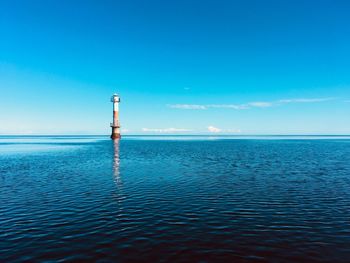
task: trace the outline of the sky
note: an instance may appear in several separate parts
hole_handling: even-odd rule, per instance
[[[71,1],[65,0],[35,1],[0,0],[0,134],[109,134],[112,117],[112,104],[109,99],[114,92],[121,96],[120,119],[123,134],[350,134],[350,2],[335,0],[263,0],[185,0],[167,1],[143,0],[113,1]]]

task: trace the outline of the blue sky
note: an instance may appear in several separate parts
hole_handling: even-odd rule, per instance
[[[114,92],[119,93],[122,100],[120,109],[123,134],[350,134],[350,2],[345,0],[313,1],[290,0],[282,1],[151,1],[66,1],[0,1],[0,134],[109,134],[112,114],[112,104],[108,101]]]

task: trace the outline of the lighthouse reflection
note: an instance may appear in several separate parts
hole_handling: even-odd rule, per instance
[[[113,147],[114,151],[113,158],[113,175],[115,183],[117,187],[120,187],[122,182],[121,183],[120,171],[119,166],[120,168],[120,158],[119,154],[120,140],[118,139],[114,140],[113,141]]]
[[[119,139],[115,139],[112,143],[113,143],[113,162],[112,166],[113,176],[113,180],[116,187],[114,192],[113,190],[113,199],[114,199],[117,206],[116,213],[117,211],[116,217],[119,218],[123,213],[124,208],[123,201],[125,200],[125,196],[123,192],[123,186],[121,178],[120,169],[120,141]]]

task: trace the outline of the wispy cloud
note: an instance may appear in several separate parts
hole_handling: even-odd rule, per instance
[[[248,103],[249,106],[254,107],[264,108],[268,107],[272,107],[273,105],[273,103],[269,102],[252,102]]]
[[[206,105],[194,104],[168,104],[167,106],[170,108],[188,110],[206,110],[210,108],[222,108],[231,109],[242,110],[250,108],[246,105],[224,104],[210,104]]]
[[[242,110],[250,108],[248,106],[243,104],[239,105],[233,104],[212,104],[210,105],[205,105],[206,108],[225,108],[229,109]]]
[[[188,132],[193,131],[189,129],[177,128],[142,128],[142,131],[145,132],[163,133],[171,133],[184,132]]]
[[[232,109],[237,110],[245,110],[255,108],[266,108],[270,107],[279,106],[283,104],[296,103],[313,103],[330,101],[335,99],[336,98],[329,97],[327,98],[306,98],[286,99],[282,99],[277,101],[267,102],[261,101],[245,103],[246,104],[168,104],[167,106],[170,108],[188,110],[206,110],[212,108]]]
[[[238,129],[221,129],[213,126],[209,126],[208,127],[207,126],[208,132],[215,133],[239,133],[242,131]]]
[[[170,104],[166,106],[169,106],[167,107],[178,109],[195,110],[204,110],[208,108],[204,105],[188,104]]]
[[[306,103],[323,102],[333,100],[335,99],[330,97],[328,98],[306,98],[290,99],[284,99],[277,101],[280,103]]]
[[[254,107],[263,108],[269,107],[273,106],[273,104],[269,102],[250,102],[252,103],[242,104],[210,104],[206,105],[192,104],[168,104],[167,106],[170,108],[180,109],[189,110],[206,110],[212,108],[230,109],[239,110],[246,110]]]

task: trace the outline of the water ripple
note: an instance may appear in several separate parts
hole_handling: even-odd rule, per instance
[[[113,142],[105,138],[25,138],[20,141],[8,137],[0,139],[0,247],[1,261],[9,262],[36,261],[85,261],[190,262],[237,262],[314,262],[318,261],[345,262],[350,258],[350,146],[348,138],[313,140],[258,138],[251,140],[209,138],[183,139],[131,138]],[[48,145],[53,148],[40,149]],[[12,149],[10,154],[7,147]]]

